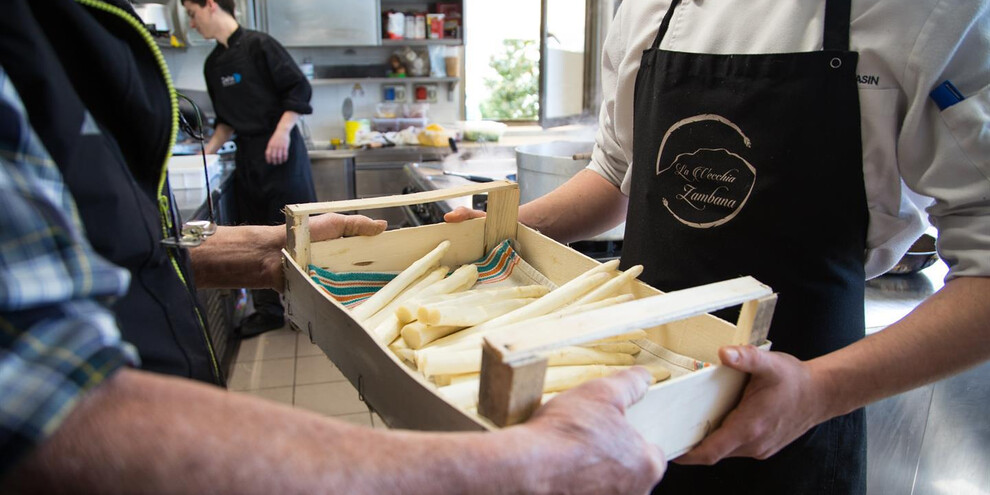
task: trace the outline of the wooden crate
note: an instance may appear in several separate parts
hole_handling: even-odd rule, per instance
[[[438,388],[380,344],[339,303],[325,293],[306,273],[309,262],[336,272],[402,270],[445,239],[452,243],[441,264],[453,267],[477,260],[505,239],[515,239],[520,256],[556,284],[562,284],[596,265],[595,261],[517,222],[519,192],[516,183],[503,181],[430,192],[360,200],[287,206],[288,241],[284,256],[286,314],[292,325],[309,335],[357,389],[360,395],[391,427],[424,430],[491,430],[506,422],[505,415],[525,415],[533,406],[533,390],[543,383],[502,383],[496,370],[524,370],[546,349],[589,341],[637,328],[647,328],[648,339],[635,342],[647,353],[659,346],[699,361],[718,363],[717,349],[725,344],[764,343],[776,297],[769,288],[749,277],[665,294],[639,281],[634,284],[635,299],[621,309],[605,308],[567,321],[536,338],[510,335],[486,342],[480,407],[497,421],[460,410],[437,393]],[[659,445],[671,459],[688,450],[712,430],[738,401],[746,376],[718,364],[652,385],[646,397],[627,411],[627,417],[647,439]],[[388,231],[376,237],[353,237],[310,243],[308,221],[313,214],[420,204],[488,192],[488,217],[455,224],[439,224]],[[736,325],[712,316],[708,312],[741,303],[743,309]]]

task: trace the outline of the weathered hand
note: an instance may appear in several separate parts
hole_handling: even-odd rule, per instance
[[[362,215],[341,215],[334,212],[310,217],[310,235],[311,241],[322,241],[341,237],[378,235],[386,229],[388,223],[384,220],[375,220]],[[282,258],[281,249],[285,247],[285,226],[273,227],[280,230],[273,237],[271,242],[263,255],[261,276],[264,281],[260,287],[270,287],[280,292],[284,289],[284,274],[282,270]]]
[[[531,452],[534,457],[529,465],[537,474],[537,493],[612,494],[647,493],[658,482],[666,467],[664,456],[658,447],[647,442],[624,418],[625,410],[644,396],[651,381],[649,373],[644,368],[633,368],[602,379],[595,380],[561,394],[539,409],[528,422],[509,430],[523,431],[522,440],[533,446]]]
[[[448,223],[457,223],[476,218],[486,217],[486,213],[482,211],[470,209],[466,207],[461,206],[452,211],[445,214],[444,221]]]
[[[384,220],[375,220],[362,215],[341,215],[336,212],[310,217],[310,235],[312,241],[322,241],[341,237],[378,235],[386,229],[388,223]]]
[[[724,365],[751,374],[739,405],[727,416],[722,425],[693,449],[676,460],[677,464],[699,464],[710,465],[729,457],[747,457],[765,459],[779,451],[815,425],[828,419],[827,410],[827,393],[809,365],[787,354],[760,350],[752,346],[727,346],[718,351]]]
[[[265,153],[266,163],[273,165],[279,165],[286,162],[288,158],[288,150],[291,140],[289,133],[285,133],[277,131],[270,137]]]

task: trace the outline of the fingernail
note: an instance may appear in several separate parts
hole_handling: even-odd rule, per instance
[[[725,349],[725,356],[727,361],[734,364],[738,362],[740,358],[740,354],[738,350],[734,349]]]

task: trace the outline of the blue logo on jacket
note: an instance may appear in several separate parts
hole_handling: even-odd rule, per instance
[[[242,78],[241,74],[237,73],[233,73],[232,75],[226,76],[221,76],[221,83],[223,87],[228,87],[240,83]]]

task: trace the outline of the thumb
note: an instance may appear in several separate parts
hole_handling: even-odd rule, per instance
[[[646,394],[649,387],[653,382],[652,375],[645,367],[638,366],[613,374],[603,379],[608,382],[612,390],[611,402],[623,412],[629,407],[641,400]]]
[[[767,366],[766,357],[766,353],[751,345],[744,346],[725,346],[719,349],[719,356],[722,364],[742,372],[752,373]]]
[[[387,226],[386,220],[374,220],[368,217],[361,215],[348,215],[345,222],[344,236],[371,236],[379,234],[385,230]]]
[[[461,206],[454,210],[445,214],[444,221],[448,223],[457,223],[472,219],[486,216],[486,213],[481,211],[471,209]]]

